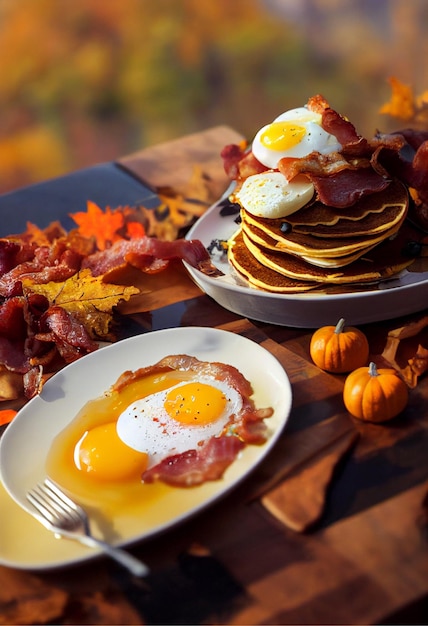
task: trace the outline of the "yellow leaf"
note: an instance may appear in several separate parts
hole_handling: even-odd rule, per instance
[[[93,277],[89,270],[82,270],[63,282],[51,282],[44,284],[36,284],[30,279],[23,279],[22,284],[25,295],[30,292],[43,295],[47,298],[50,304],[60,306],[65,309],[83,324],[93,338],[104,339],[110,339],[110,327],[112,320],[113,308],[122,300],[127,301],[133,295],[139,293],[138,289],[132,286],[117,285],[103,282],[103,276]]]

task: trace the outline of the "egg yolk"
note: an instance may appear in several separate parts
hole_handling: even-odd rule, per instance
[[[147,467],[148,461],[148,455],[131,448],[120,439],[116,431],[116,423],[112,422],[94,427],[86,432],[76,446],[74,454],[75,465],[80,470],[89,474],[95,479],[106,482],[127,480],[140,477]]]
[[[278,151],[285,151],[299,144],[307,132],[305,127],[297,125],[293,122],[289,121],[280,121],[271,123],[260,136],[260,142],[267,148]]]
[[[204,383],[192,382],[170,390],[166,396],[164,404],[164,408],[170,417],[179,422],[187,425],[198,424],[198,425],[211,423],[217,420],[225,409],[227,400],[223,392],[216,388]]]

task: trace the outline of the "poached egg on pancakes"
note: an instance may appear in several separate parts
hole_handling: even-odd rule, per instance
[[[297,176],[290,182],[277,170],[279,161],[285,157],[302,158],[314,152],[324,154],[339,151],[342,147],[335,136],[325,131],[321,125],[322,117],[320,113],[314,112],[305,107],[299,107],[281,114],[271,123],[261,128],[257,133],[252,143],[252,152],[259,162],[270,170],[249,176],[235,194],[235,199],[251,213],[256,216],[273,219],[284,217],[297,211],[310,201],[314,193],[314,186],[306,176]]]

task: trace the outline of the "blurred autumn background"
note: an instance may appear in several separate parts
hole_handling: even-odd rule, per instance
[[[350,118],[362,134],[371,135],[377,129],[390,130],[395,121],[379,113],[382,104],[390,99],[389,76],[394,76],[418,93],[428,89],[428,37],[428,1],[420,0],[0,0],[0,193],[5,191],[128,154],[150,145],[219,124],[228,124],[251,138],[259,127],[283,111],[304,104],[311,95],[321,92],[334,108]]]

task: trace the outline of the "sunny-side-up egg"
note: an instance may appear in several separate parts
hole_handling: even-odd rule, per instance
[[[122,508],[124,504],[140,501],[145,487],[140,481],[144,471],[170,456],[196,448],[203,442],[222,433],[229,421],[242,407],[241,394],[224,381],[190,371],[173,370],[144,376],[132,381],[119,389],[88,402],[69,425],[54,439],[47,461],[47,469],[49,476],[71,492],[88,501],[114,508],[115,503]],[[151,486],[151,498],[156,489],[162,493],[166,485]]]
[[[307,177],[300,175],[289,181],[277,170],[279,161],[285,157],[302,158],[315,151],[325,155],[335,151],[340,151],[342,147],[335,136],[325,131],[321,125],[321,115],[311,111],[305,107],[299,107],[283,113],[272,122],[259,130],[252,143],[252,152],[261,163],[272,170],[251,176],[246,179],[234,198],[253,215],[271,219],[285,217],[305,206],[313,196],[314,186]]]
[[[132,448],[148,455],[148,469],[169,456],[198,448],[204,441],[221,433],[229,422],[231,416],[237,413],[242,407],[242,400],[240,394],[225,382],[211,378],[199,377],[197,381],[182,382],[167,390],[156,393],[132,403],[119,417],[117,424],[117,434],[122,441]]]
[[[288,111],[280,115],[271,123],[260,129],[253,140],[252,147],[253,155],[264,165],[272,169],[276,169],[281,158],[287,157],[302,158],[315,151],[325,155],[334,151],[340,151],[342,147],[335,136],[325,131],[321,125],[322,115],[304,107],[300,107]]]

